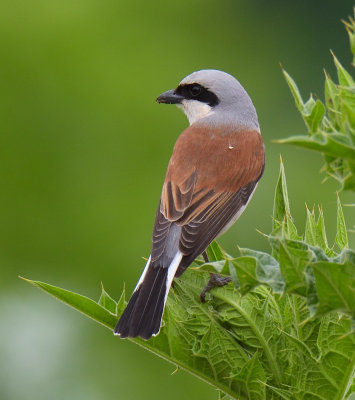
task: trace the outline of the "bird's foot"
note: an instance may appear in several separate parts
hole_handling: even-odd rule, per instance
[[[200,299],[202,303],[205,303],[206,301],[205,297],[207,292],[208,292],[216,286],[221,287],[226,285],[231,281],[231,277],[223,277],[219,275],[214,273],[210,273],[210,278],[207,284],[200,294]]]

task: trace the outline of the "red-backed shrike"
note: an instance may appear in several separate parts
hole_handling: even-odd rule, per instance
[[[183,79],[175,90],[170,90],[160,95],[157,99],[158,103],[176,104],[184,111],[191,125],[178,138],[169,163],[155,220],[152,241],[152,251],[142,274],[125,310],[116,325],[114,332],[122,338],[139,336],[146,340],[159,333],[165,304],[170,287],[174,278],[180,276],[196,257],[203,253],[211,242],[229,228],[243,212],[254,192],[263,173],[265,161],[264,146],[259,127],[256,111],[250,98],[245,90],[236,79],[227,73],[216,70],[202,70],[193,73]]]

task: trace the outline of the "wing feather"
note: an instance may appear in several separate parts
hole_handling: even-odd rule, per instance
[[[255,188],[263,172],[265,159],[264,148],[260,133],[256,131],[235,131],[229,127],[206,130],[206,127],[191,126],[182,133],[176,143],[172,157],[170,161],[162,191],[160,204],[157,211],[153,235],[152,260],[156,260],[163,254],[169,235],[171,224],[181,227],[179,247],[184,256],[180,265],[182,269],[186,268],[196,257],[204,251],[211,241],[215,239],[247,203]]]

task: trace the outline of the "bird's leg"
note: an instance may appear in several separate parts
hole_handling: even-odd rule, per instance
[[[200,294],[200,299],[203,303],[206,301],[205,298],[207,292],[208,292],[215,287],[220,287],[224,286],[230,282],[231,281],[231,277],[223,277],[220,275],[213,273],[210,272],[210,278],[207,284]]]
[[[202,254],[203,257],[205,262],[206,263],[210,262],[209,258],[206,251],[205,250]]]
[[[226,285],[227,284],[231,281],[231,277],[223,277],[217,274],[213,273],[210,272],[210,278],[207,284],[200,294],[200,299],[203,304],[206,300],[205,299],[206,293],[210,291],[212,289],[217,286],[221,287]],[[206,251],[205,250],[202,254],[204,259],[206,263],[211,261],[209,259]]]

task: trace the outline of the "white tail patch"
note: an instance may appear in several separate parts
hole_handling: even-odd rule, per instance
[[[137,290],[141,284],[144,280],[146,274],[150,264],[151,256],[149,256],[148,260],[145,267],[137,284],[134,290],[134,292],[137,291]]]
[[[168,268],[168,273],[166,283],[166,290],[164,299],[163,314],[164,312],[165,306],[168,294],[173,280],[180,263],[183,256],[183,255],[179,250],[174,257],[171,263]],[[153,334],[152,336],[155,336],[159,334],[161,327],[161,321],[160,323],[160,327],[158,332]],[[161,318],[164,315],[162,314]]]
[[[175,275],[180,263],[183,256],[183,255],[179,250],[174,257],[171,263],[168,268],[168,274],[166,282],[166,291],[164,301],[164,307],[166,301],[169,290]]]

